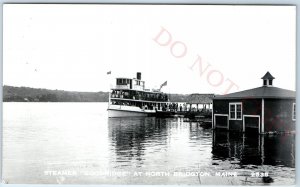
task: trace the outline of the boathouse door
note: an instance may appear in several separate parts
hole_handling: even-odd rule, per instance
[[[228,114],[214,114],[214,127],[217,128],[229,129],[229,127]]]
[[[260,132],[260,116],[258,115],[243,115],[243,132],[247,133],[248,134],[259,134]]]

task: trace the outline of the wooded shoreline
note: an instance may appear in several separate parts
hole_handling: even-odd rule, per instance
[[[100,92],[81,92],[73,91],[55,90],[35,88],[25,87],[18,87],[3,85],[3,102],[108,102],[109,94],[108,92],[98,91]],[[189,94],[169,94],[170,102],[186,102]]]

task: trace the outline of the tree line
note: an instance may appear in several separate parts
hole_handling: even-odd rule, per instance
[[[109,95],[108,92],[77,92],[73,91],[55,90],[44,89],[25,87],[19,87],[9,86],[3,85],[3,102],[108,102]],[[169,98],[171,102],[186,102],[188,95],[180,94],[168,94]]]

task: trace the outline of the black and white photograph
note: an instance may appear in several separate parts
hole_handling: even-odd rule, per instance
[[[256,185],[295,185],[296,173],[296,5],[237,5],[137,4],[30,4],[3,3],[3,49],[2,180],[2,184],[84,184],[127,185]]]

